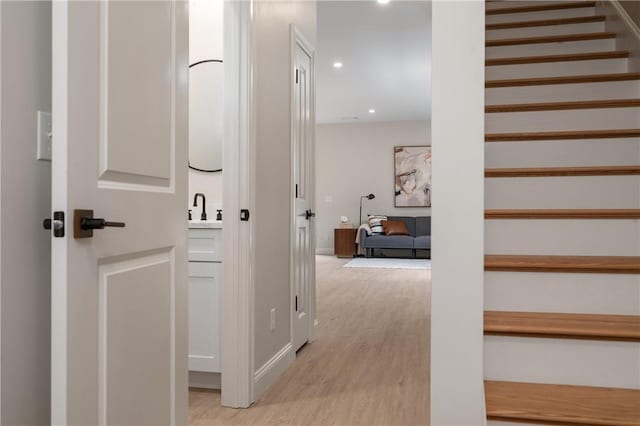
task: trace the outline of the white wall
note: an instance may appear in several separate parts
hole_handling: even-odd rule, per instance
[[[480,425],[485,424],[483,388],[483,349],[484,165],[484,2],[434,1],[432,11],[433,32],[432,61],[432,142],[433,156],[432,263],[431,370],[431,424],[440,426],[449,425]]]
[[[291,191],[290,93],[291,89],[290,62],[290,24],[295,24],[311,44],[315,46],[316,34],[316,2],[255,2],[253,25],[255,48],[254,94],[255,98],[255,211],[251,212],[255,233],[255,364],[256,371],[291,341],[290,318],[291,313],[290,296],[290,267]],[[269,330],[271,308],[276,308],[276,327],[274,331]]]
[[[0,205],[0,247],[1,334],[0,394],[0,425],[42,425],[50,423],[50,234],[41,227],[42,220],[49,215],[51,203],[50,181],[51,177],[50,162],[36,161],[36,110],[51,111],[51,4],[47,2],[15,2],[1,1],[0,6]]]
[[[189,64],[206,59],[223,59],[223,0],[189,0]],[[191,207],[194,194],[200,192],[206,195],[209,219],[215,219],[215,208],[222,208],[222,180],[223,172],[209,173],[201,172],[189,169],[189,208],[194,210],[194,219],[199,219],[195,208]],[[199,206],[197,212],[201,212]]]
[[[377,198],[363,201],[363,219],[369,214],[420,216],[430,215],[431,208],[394,208],[394,147],[404,145],[431,145],[430,123],[426,121],[402,121],[395,122],[322,124],[317,126],[316,141],[316,199],[317,217],[316,221],[317,249],[319,253],[332,253],[334,245],[333,229],[338,226],[340,217],[346,215],[357,227],[359,223],[359,202],[362,195],[374,193]]]

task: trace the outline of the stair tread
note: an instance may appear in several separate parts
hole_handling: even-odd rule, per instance
[[[604,130],[582,130],[560,131],[528,132],[517,132],[489,133],[485,134],[485,142],[524,141],[565,140],[594,139],[627,138],[631,138],[640,136],[640,129],[608,129]]]
[[[585,23],[602,22],[606,20],[606,16],[602,15],[595,15],[593,16],[588,16],[554,19],[536,20],[522,21],[487,24],[486,26],[486,30],[496,30],[517,28],[534,27],[544,26],[565,25],[578,24]]]
[[[636,107],[640,106],[640,99],[610,99],[606,100],[596,100],[578,101],[556,102],[534,103],[508,104],[496,105],[487,105],[484,111],[488,113],[511,112],[549,111],[565,110],[588,109],[615,108],[621,108]]]
[[[612,32],[597,32],[593,33],[563,34],[560,35],[541,36],[518,38],[487,40],[486,43],[486,47],[507,46],[529,44],[536,44],[553,43],[568,42],[592,40],[611,39],[616,37],[616,33]]]
[[[576,167],[534,167],[512,168],[487,168],[485,171],[485,177],[553,177],[578,176],[611,176],[634,175],[640,175],[640,165],[626,165],[622,166],[598,166]]]
[[[640,424],[640,390],[615,388],[514,382],[492,381],[485,381],[485,388],[487,415],[491,420],[531,421],[555,424],[576,424],[629,426]]]
[[[520,13],[535,12],[555,10],[559,10],[577,8],[595,7],[596,3],[595,1],[578,1],[574,2],[567,2],[561,3],[536,5],[522,6],[518,6],[503,8],[499,8],[486,10],[486,15],[494,15],[503,14]]]
[[[485,210],[485,219],[640,219],[640,209],[489,209]]]
[[[492,335],[523,335],[527,336],[573,338],[627,341],[640,341],[640,315],[616,315],[561,313],[499,311],[484,311],[484,333]]]
[[[623,73],[592,74],[552,77],[543,77],[515,79],[493,80],[486,81],[485,88],[510,87],[540,85],[572,84],[585,83],[591,83],[621,81],[640,80],[640,72],[625,72]]]
[[[640,256],[574,256],[552,255],[485,255],[485,270],[490,271],[538,272],[612,273],[631,274],[640,274]]]
[[[578,61],[597,60],[628,58],[630,54],[629,51],[621,50],[613,51],[593,52],[572,54],[548,55],[511,57],[487,59],[485,63],[488,66],[511,65],[541,63]]]

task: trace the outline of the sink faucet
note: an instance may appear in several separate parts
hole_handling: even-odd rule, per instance
[[[202,207],[201,220],[207,220],[206,207],[206,199],[204,194],[202,193],[196,193],[194,197],[193,207],[197,207],[198,199],[199,195],[202,199]]]

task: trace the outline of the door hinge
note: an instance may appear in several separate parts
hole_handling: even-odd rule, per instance
[[[250,215],[250,213],[248,209],[241,209],[240,216],[240,220],[243,221],[249,221]]]
[[[299,80],[299,71],[296,67],[295,74],[295,83],[298,84]]]
[[[298,312],[298,297],[296,294],[295,299],[295,312]]]
[[[298,184],[295,184],[295,198],[298,198]]]

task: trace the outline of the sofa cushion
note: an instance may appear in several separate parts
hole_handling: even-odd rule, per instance
[[[384,234],[384,230],[382,225],[382,221],[386,221],[388,216],[380,215],[369,215],[368,218],[369,226],[371,230],[371,235],[379,235]]]
[[[389,215],[388,220],[400,221],[404,222],[407,227],[408,232],[409,230],[409,235],[414,237],[416,234],[416,224],[415,217],[395,216],[390,216]]]
[[[431,236],[419,236],[414,239],[414,248],[417,249],[431,249]]]
[[[400,249],[403,248],[412,249],[414,244],[414,238],[410,236],[406,236],[394,235],[390,236],[382,235],[372,235],[366,239],[366,248],[396,248]]]
[[[402,221],[387,220],[382,222],[383,227],[385,235],[403,235],[408,236],[409,232],[405,223]]]
[[[416,231],[415,236],[431,236],[431,216],[423,216],[421,217],[416,217]]]

